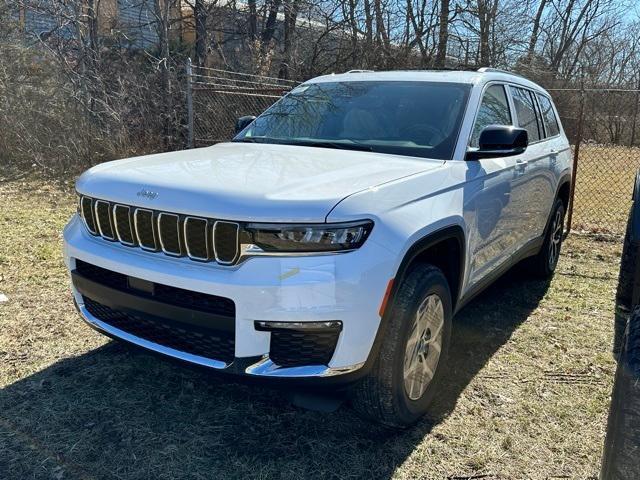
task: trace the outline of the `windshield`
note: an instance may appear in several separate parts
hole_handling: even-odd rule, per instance
[[[316,83],[299,86],[267,110],[235,137],[233,141],[265,143],[274,143],[360,150],[441,159],[452,159],[467,99],[471,86],[467,84],[403,81],[369,81],[365,82],[346,82]]]

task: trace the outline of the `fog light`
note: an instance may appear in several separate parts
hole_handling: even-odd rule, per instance
[[[340,331],[342,330],[342,322],[335,320],[333,321],[293,322],[269,321],[255,321],[254,324],[257,331],[275,331],[279,330],[311,332]]]

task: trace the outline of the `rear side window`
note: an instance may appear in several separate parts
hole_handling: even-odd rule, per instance
[[[536,115],[536,111],[534,101],[531,93],[527,90],[515,87],[511,87],[513,95],[514,104],[518,120],[518,126],[527,130],[529,138],[529,142],[534,142],[540,140],[542,135],[540,133]]]
[[[559,134],[559,127],[557,119],[550,99],[543,95],[537,93],[538,100],[540,107],[542,117],[547,135],[547,137],[551,137],[555,136]]]
[[[470,142],[470,147],[478,147],[480,134],[483,129],[489,125],[512,125],[512,121],[507,98],[503,85],[491,85],[486,89],[477,115]]]

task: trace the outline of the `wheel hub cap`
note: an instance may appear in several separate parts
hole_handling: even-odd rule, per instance
[[[552,233],[549,245],[549,266],[551,269],[555,268],[559,258],[561,244],[562,240],[563,226],[562,216],[560,210],[558,210],[555,215],[551,230]]]
[[[431,294],[422,301],[416,312],[406,348],[404,362],[404,385],[406,393],[411,400],[416,400],[420,398],[433,378],[439,361],[442,344],[444,321],[444,311],[441,299],[436,294]]]

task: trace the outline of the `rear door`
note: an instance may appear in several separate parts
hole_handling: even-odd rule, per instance
[[[509,88],[513,101],[516,120],[516,125],[527,130],[529,138],[529,146],[522,155],[517,156],[512,189],[519,193],[513,197],[516,214],[515,221],[519,246],[523,246],[543,234],[554,193],[554,181],[550,166],[550,150],[538,105],[536,93],[528,88],[512,85]]]
[[[546,224],[557,189],[561,174],[566,167],[571,158],[569,145],[566,139],[561,133],[560,125],[554,108],[551,99],[545,94],[537,92],[538,103],[545,132],[545,150],[548,155],[549,175],[552,192],[552,195],[547,202],[543,202],[541,214],[541,221]]]

